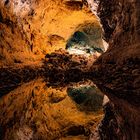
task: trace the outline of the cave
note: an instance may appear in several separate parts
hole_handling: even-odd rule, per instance
[[[139,68],[140,60],[140,0],[59,0],[1,0],[0,3],[0,109],[0,140],[140,140],[140,122],[140,66]]]
[[[76,29],[76,30],[72,35],[67,41],[66,46],[66,48],[70,54],[75,54],[92,55],[96,55],[97,57],[103,53],[107,50],[108,46],[107,42],[103,39],[103,35],[102,26],[101,28],[100,24],[90,23],[86,23],[79,25]]]

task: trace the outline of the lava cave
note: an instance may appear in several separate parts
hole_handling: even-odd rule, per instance
[[[140,0],[45,0],[1,0],[0,3],[0,109],[0,140],[140,140],[140,65]]]

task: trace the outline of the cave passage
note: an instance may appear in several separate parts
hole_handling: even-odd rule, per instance
[[[102,37],[101,26],[100,28],[92,25],[91,23],[91,25],[87,25],[85,24],[83,28],[81,30],[79,29],[78,31],[74,32],[74,33],[68,40],[66,44],[66,51],[67,49],[70,54],[88,55],[98,55],[98,56],[102,54],[107,50],[108,46],[107,42],[104,42],[106,41],[102,39]],[[92,35],[91,33],[92,31]]]

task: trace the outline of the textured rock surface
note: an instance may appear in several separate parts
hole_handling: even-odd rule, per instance
[[[130,140],[128,139],[139,140],[140,124],[140,113],[139,115],[140,109],[139,107],[140,103],[140,70],[139,66],[140,58],[140,31],[139,27],[140,15],[139,17],[140,11],[140,0],[117,0],[119,1],[113,0],[101,0],[99,6],[99,16],[103,25],[105,32],[105,36],[109,43],[109,48],[106,53],[101,56],[94,65],[92,71],[93,75],[96,79],[95,81],[102,91],[107,94],[111,101],[105,108],[106,113],[106,117],[105,117],[101,126],[101,130],[100,134],[102,139],[111,140]]]
[[[1,65],[4,64],[9,65],[13,63],[20,63],[24,62],[40,60],[40,58],[44,57],[44,54],[53,52],[55,50],[60,48],[64,48],[67,40],[76,29],[78,27],[82,24],[87,22],[90,23],[95,23],[95,26],[99,27],[100,26],[96,18],[89,9],[85,2],[81,0],[76,1],[68,0],[25,0],[6,0],[8,1],[2,0],[0,3],[0,59]]]

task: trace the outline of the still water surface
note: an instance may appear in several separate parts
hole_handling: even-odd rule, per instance
[[[0,98],[0,109],[1,107],[0,116],[0,139],[7,140],[60,140],[75,140],[88,139],[90,134],[97,126],[103,116],[102,108],[103,98],[103,94],[99,90],[93,83],[88,81],[69,85],[61,87],[62,86],[54,86],[56,87],[50,85],[42,79],[37,79],[23,84],[12,90],[8,93]]]

